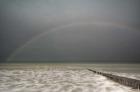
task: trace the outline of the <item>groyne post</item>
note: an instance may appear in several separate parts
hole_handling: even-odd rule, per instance
[[[133,87],[131,88],[136,89],[140,90],[140,80],[138,80],[130,78],[120,76],[106,73],[100,72],[90,69],[88,69],[88,70],[100,75],[107,77],[109,79],[119,83],[126,86]]]

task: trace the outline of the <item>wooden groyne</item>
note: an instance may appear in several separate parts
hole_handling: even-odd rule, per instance
[[[88,70],[103,76],[107,77],[109,79],[119,83],[126,86],[133,87],[131,88],[136,89],[140,90],[140,80],[132,79],[133,78],[128,78],[124,77],[111,74],[100,72],[90,69],[88,69]]]

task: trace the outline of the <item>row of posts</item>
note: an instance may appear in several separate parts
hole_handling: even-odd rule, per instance
[[[92,70],[93,69],[88,69],[88,70],[93,72],[104,76],[114,81],[126,86],[133,87],[131,88],[140,90],[140,80],[138,80],[130,78],[123,77],[111,74],[105,73],[100,72]]]

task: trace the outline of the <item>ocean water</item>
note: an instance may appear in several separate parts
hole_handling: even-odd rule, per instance
[[[118,75],[132,78],[140,80],[140,74],[139,67],[140,65],[120,64],[1,64],[0,67],[0,92],[140,92],[137,90],[135,90],[129,87],[125,86],[122,85],[112,81],[103,76],[99,75],[87,70],[88,68],[93,69],[99,71],[112,73]]]

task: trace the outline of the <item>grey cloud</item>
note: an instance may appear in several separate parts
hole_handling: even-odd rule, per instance
[[[2,39],[0,40],[3,45],[0,49],[2,53],[1,54],[1,62],[5,61],[17,48],[19,48],[27,42],[36,36],[45,32],[47,32],[54,28],[56,28],[60,26],[62,26],[73,23],[86,22],[102,22],[110,23],[119,24],[123,26],[128,26],[128,27],[133,29],[140,30],[139,25],[140,27],[140,21],[139,17],[140,15],[139,11],[140,5],[139,7],[140,1],[138,0],[1,0],[0,3],[0,20],[1,28],[0,26],[1,37]],[[109,31],[101,33],[95,33],[101,35],[106,38],[105,42],[105,43],[100,40],[104,40],[103,38],[99,38],[96,40],[95,39],[92,41],[96,41],[98,45],[102,45],[106,46],[106,49],[103,49],[101,52],[105,50],[109,51],[108,56],[104,56],[105,59],[109,59],[110,57],[114,58],[118,55],[118,59],[122,59],[122,57],[126,57],[128,59],[129,57],[133,59],[140,60],[138,56],[140,51],[138,50],[139,48],[139,33],[132,30],[132,32],[127,32],[121,31],[123,32],[117,31]],[[68,33],[71,34],[70,38],[70,39],[65,40],[69,42],[73,41],[77,41],[74,43],[80,42],[78,43],[84,46],[84,45],[85,40],[87,40],[87,44],[90,44],[90,43],[94,37],[90,36],[87,36],[87,34],[90,35],[90,33],[96,36],[93,32],[87,32],[79,31],[82,33],[75,36],[76,34],[76,33],[72,31],[68,32],[66,30],[66,34],[65,32],[60,33],[67,36],[69,34]],[[73,47],[73,50],[76,49],[82,52],[90,52],[89,54],[89,58],[96,53],[91,52],[91,46],[89,49],[88,45],[82,48],[78,47],[75,47],[75,45],[69,44],[69,46]],[[113,44],[115,45],[120,44],[117,42],[121,42],[121,38],[127,43],[123,43],[117,47],[119,49],[114,49]],[[61,36],[58,31],[58,35],[53,34],[53,36],[57,36],[55,37],[51,37],[51,40],[56,38],[59,35],[61,39]],[[47,49],[52,48],[58,50],[58,47],[57,49],[50,44],[50,47],[45,48]],[[56,56],[58,55],[57,52],[53,51],[55,52],[49,52]],[[115,38],[111,37],[112,40],[111,40],[105,36],[111,36],[111,34]],[[79,58],[83,57],[85,55],[83,54],[79,54]],[[105,55],[101,53],[100,54],[96,54],[97,57],[101,57],[98,55]],[[118,39],[115,34],[117,34],[117,36],[122,36]],[[115,53],[117,54],[112,54],[111,51],[117,52]],[[57,40],[55,40],[55,45],[57,42]],[[58,40],[58,42],[64,42],[62,41]],[[108,46],[112,47],[113,48],[108,48]],[[65,37],[62,36],[63,40]],[[122,51],[120,55],[120,50]],[[97,47],[101,47],[99,46],[94,46]],[[121,29],[119,30],[123,30],[125,29]],[[72,38],[71,38],[73,35],[74,37]],[[83,43],[80,41],[84,41]],[[74,53],[78,53],[80,52],[76,52]],[[52,55],[49,57],[53,57]],[[65,55],[65,57],[69,57],[67,56]],[[58,54],[61,55],[61,53]],[[128,52],[133,52],[131,53]]]

